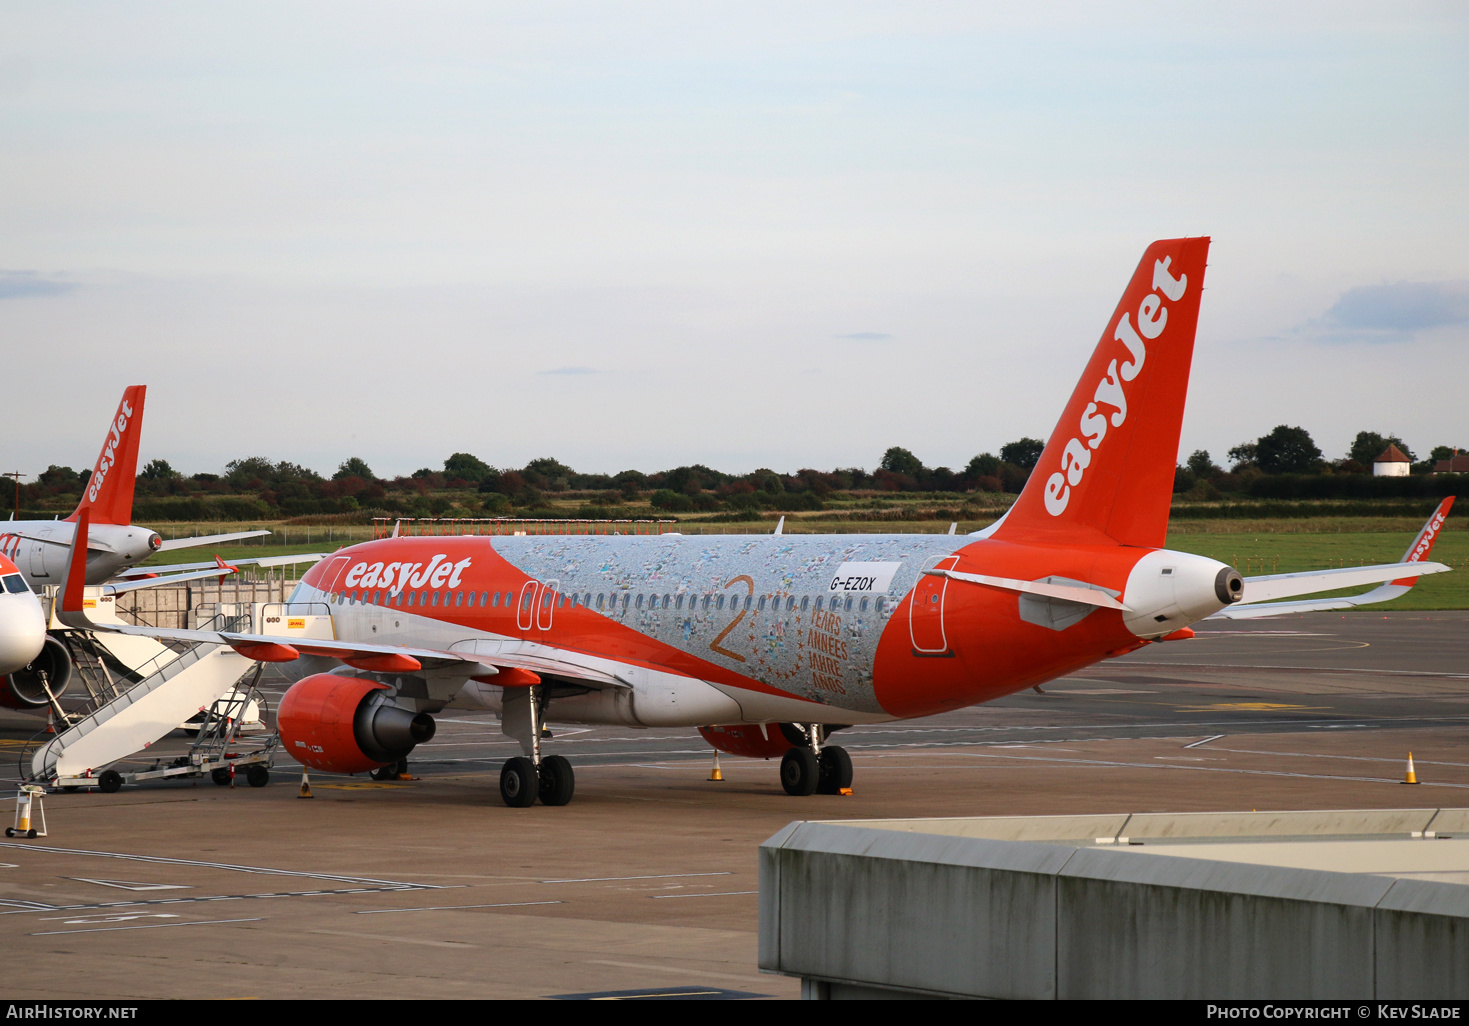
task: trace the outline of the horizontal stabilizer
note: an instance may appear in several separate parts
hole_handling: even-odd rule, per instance
[[[255,530],[257,531],[240,532],[207,536],[168,540],[162,541],[158,551],[166,551],[176,549],[221,544],[226,542],[269,535],[273,532],[266,530]]]
[[[1128,607],[1103,590],[989,576],[941,569],[930,569],[923,572],[928,575],[937,576],[1007,590],[1032,594],[1071,602],[1124,611],[1130,611]]]
[[[1452,568],[1440,563],[1420,561],[1275,575],[1244,578],[1244,596],[1240,606],[1296,596],[1412,578],[1422,575],[1446,572]]]

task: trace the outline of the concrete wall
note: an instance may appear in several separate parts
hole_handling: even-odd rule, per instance
[[[857,824],[793,823],[763,844],[760,851],[760,968],[805,978],[808,997],[874,996],[875,989],[895,995],[1014,998],[1469,998],[1469,886],[1389,877],[1149,854],[1137,849],[963,836],[957,819],[919,833],[914,820],[893,830]],[[1039,834],[1093,827],[1129,817],[1040,817]],[[1437,810],[1382,815],[1420,831]],[[1019,821],[969,821],[971,831],[1022,832]],[[1375,825],[1375,817],[1331,814],[1343,830]],[[1306,822],[1281,822],[1275,836],[1309,835]],[[1149,829],[1182,833],[1159,816]],[[1258,829],[1258,818],[1235,829]]]

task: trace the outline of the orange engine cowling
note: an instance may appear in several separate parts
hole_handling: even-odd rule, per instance
[[[777,724],[766,724],[764,734],[759,725],[713,726],[699,728],[699,732],[709,744],[720,751],[739,756],[755,758],[780,758],[793,746]]]
[[[425,713],[411,713],[392,704],[387,686],[373,680],[318,673],[298,681],[284,695],[278,708],[277,723],[281,741],[289,755],[310,768],[331,772],[350,773],[364,772],[388,765],[406,757],[415,746],[435,736],[435,721]]]
[[[48,636],[39,655],[28,666],[0,678],[0,706],[12,709],[35,710],[46,706],[49,701],[46,693],[48,686],[52,695],[59,696],[65,692],[71,676],[72,664],[71,655],[63,645],[53,637]]]

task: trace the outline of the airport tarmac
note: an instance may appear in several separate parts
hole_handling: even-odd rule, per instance
[[[577,768],[577,798],[566,808],[506,809],[497,792],[498,765],[516,750],[490,714],[445,713],[436,739],[414,753],[411,782],[313,776],[314,799],[299,800],[291,764],[280,762],[268,788],[166,783],[46,798],[50,837],[0,846],[0,921],[14,998],[311,997],[539,997],[608,994],[796,997],[799,982],[755,969],[757,845],[792,819],[1270,809],[1469,806],[1469,613],[1324,614],[1200,625],[1197,639],[1156,646],[1006,699],[934,718],[847,729],[834,737],[854,756],[854,796],[791,798],[779,789],[776,763],[723,757],[724,782],[709,782],[710,751],[693,730],[558,727],[546,750],[566,754]],[[0,721],[0,753],[19,750],[35,721],[14,715]],[[1421,786],[1399,784],[1411,749]]]

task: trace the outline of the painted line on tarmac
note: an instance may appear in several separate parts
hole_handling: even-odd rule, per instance
[[[769,983],[768,978],[751,975],[741,975],[703,970],[691,967],[677,966],[666,966],[610,960],[587,960],[585,964],[670,973],[677,973],[691,976],[724,979],[748,983],[755,982]]]
[[[382,914],[387,913],[488,908],[518,907],[536,905],[563,904],[562,900],[543,900],[527,902],[502,903],[410,908],[400,908],[357,911],[353,914]]]
[[[42,903],[31,903],[33,907],[19,907],[9,911],[0,912],[0,916],[12,915],[20,912],[35,911],[102,910],[217,901],[265,899],[305,896],[324,896],[372,893],[399,893],[425,889],[449,889],[461,887],[466,885],[444,885],[440,887],[430,887],[415,885],[259,893],[252,894],[191,896],[90,903],[77,903],[58,905],[46,905]],[[0,901],[0,905],[21,905],[15,901]]]
[[[1216,751],[1244,754],[1253,754],[1277,756],[1312,758],[1375,762],[1402,765],[1405,760],[1401,758],[1336,755],[1320,753],[1281,752],[1224,748],[1215,748]],[[1416,762],[1428,765],[1469,768],[1469,763],[1436,761],[1417,758]]]
[[[1186,749],[1195,748],[1223,738],[1227,735],[1222,734],[1203,738],[1190,744],[1183,746]]]
[[[1037,756],[1016,756],[998,755],[970,752],[954,753],[974,758],[1006,759],[1020,761],[1042,761],[1062,764],[1106,766],[1112,767],[1191,771],[1327,780],[1397,784],[1402,782],[1396,778],[1378,778],[1358,776],[1317,774],[1224,767],[1123,762],[1119,761],[1074,759]],[[1455,783],[1422,781],[1419,786],[1433,786],[1464,789],[1469,789],[1469,783]]]
[[[56,931],[34,932],[29,936],[41,936],[103,932],[116,932],[120,931],[170,928],[264,921],[264,918],[249,918],[211,921],[147,925],[143,926],[117,927],[94,929]]]
[[[1127,666],[1173,668],[1183,667],[1214,670],[1227,670],[1246,669],[1300,671],[1328,673],[1369,673],[1385,676],[1441,677],[1451,679],[1469,679],[1469,674],[1444,672],[1362,668],[1358,667],[1331,667],[1249,664],[1232,664],[1177,662],[1143,662],[1139,661],[1118,664]]]
[[[349,883],[408,888],[439,889],[438,885],[418,884],[398,881],[333,874],[317,873],[165,857],[80,849],[73,849],[9,842],[0,842],[0,847],[46,852],[53,854],[77,855],[108,858],[157,864],[217,869],[255,874],[285,876]]]
[[[759,894],[759,890],[749,890],[745,891],[725,892],[715,892],[684,894],[673,894],[653,895],[649,896],[654,899],[683,898],[698,898],[718,896],[725,896]]]
[[[734,875],[729,871],[721,872],[703,872],[693,873],[622,876],[599,878],[545,879],[537,882],[545,884],[581,883],[586,882],[605,882],[634,880],[708,877],[726,875]]]

